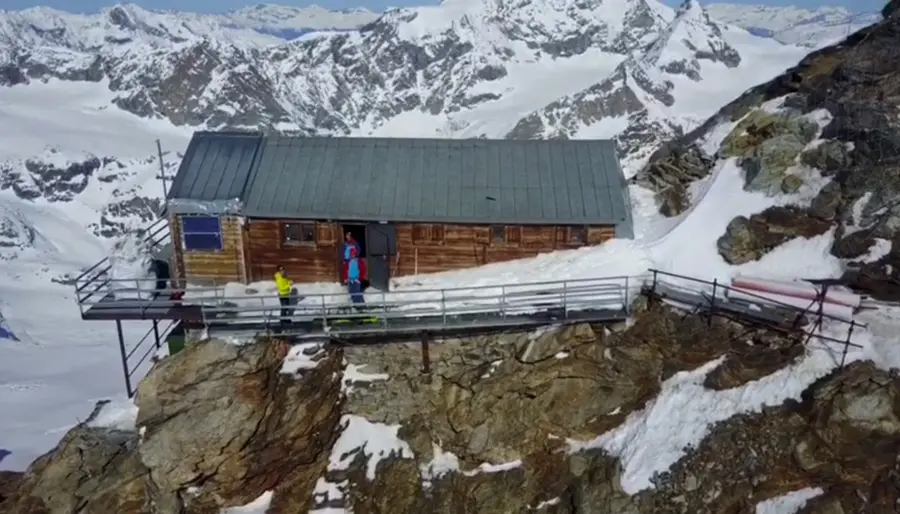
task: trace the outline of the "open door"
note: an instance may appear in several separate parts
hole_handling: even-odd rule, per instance
[[[366,229],[367,263],[369,281],[372,287],[384,291],[389,291],[390,271],[390,257],[396,255],[396,227],[388,224],[368,224]]]

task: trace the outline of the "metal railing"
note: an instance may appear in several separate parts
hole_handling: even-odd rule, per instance
[[[159,322],[153,321],[151,328],[129,349],[125,345],[125,339],[121,323],[116,323],[126,389],[129,398],[134,395],[134,380],[142,365],[154,355],[158,353],[171,332],[180,322],[176,320],[167,320],[165,325],[161,327]],[[132,362],[136,357],[138,362]],[[142,353],[137,353],[142,350]]]
[[[106,279],[104,295],[83,295],[81,291],[75,291],[82,314],[93,308],[136,310],[147,314],[151,309],[166,310],[189,304],[200,308],[203,323],[260,324],[268,326],[287,318],[293,322],[319,322],[327,328],[335,318],[344,321],[355,319],[369,320],[376,316],[381,324],[387,326],[391,320],[438,316],[443,320],[464,316],[491,313],[503,319],[542,311],[559,310],[565,319],[569,312],[593,309],[626,310],[633,295],[632,288],[639,290],[641,285],[634,277],[621,276],[597,278],[433,289],[395,290],[389,292],[366,290],[364,308],[356,311],[347,292],[312,293],[306,294],[301,290],[296,303],[288,307],[281,306],[274,288],[254,294],[229,294],[229,287],[190,286],[183,289],[155,289],[157,279]],[[183,291],[184,295],[180,300],[170,300],[170,294]],[[294,311],[288,316],[282,316],[282,308]]]
[[[109,276],[113,266],[108,256],[104,258],[85,270],[73,280],[79,306],[85,301],[92,298],[101,298],[106,294],[111,283],[115,280]],[[167,219],[159,218],[144,229],[145,234],[141,239],[141,244],[151,248],[160,247],[171,242],[171,235]]]
[[[863,324],[824,312],[823,305],[827,292],[826,286],[818,289],[818,296],[805,308],[778,301],[766,296],[724,284],[715,279],[711,281],[654,269],[650,269],[645,289],[651,296],[657,293],[660,285],[676,289],[680,288],[694,294],[695,301],[690,306],[705,309],[711,316],[719,314],[725,315],[729,304],[735,303],[727,297],[729,292],[737,292],[744,297],[757,300],[757,305],[770,306],[791,314],[793,318],[790,328],[802,331],[806,336],[807,343],[812,337],[828,343],[841,344],[843,349],[840,366],[843,367],[850,347],[863,348],[851,341],[855,329],[868,327]],[[820,333],[823,321],[827,321],[847,326],[846,339],[839,339]],[[812,328],[803,328],[800,323],[809,316],[815,319]],[[692,288],[681,286],[676,281],[692,284]],[[752,317],[751,313],[746,313],[745,317]]]

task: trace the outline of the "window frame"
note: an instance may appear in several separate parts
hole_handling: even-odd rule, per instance
[[[506,225],[489,225],[489,240],[491,245],[498,244],[505,244],[507,241],[507,229]],[[498,233],[501,237],[497,238]]]
[[[281,222],[281,238],[282,246],[289,247],[314,246],[317,244],[317,227],[315,222]],[[301,236],[301,240],[297,240],[289,238],[289,233],[294,226],[299,228]],[[307,232],[310,236],[309,240],[303,237]]]
[[[217,215],[195,214],[186,214],[180,216],[181,242],[182,251],[189,253],[212,252],[220,252],[224,251],[224,240],[222,230],[222,222],[221,217]],[[189,220],[196,221],[200,220],[215,221],[216,227],[216,231],[206,230],[190,230],[188,225],[191,224]],[[188,243],[194,236],[209,237],[206,241],[211,241],[213,236],[218,245],[202,245],[196,246]]]
[[[587,245],[588,239],[588,226],[577,225],[577,226],[569,226],[568,243],[573,244]],[[577,233],[582,235],[581,239],[579,239],[574,235]]]

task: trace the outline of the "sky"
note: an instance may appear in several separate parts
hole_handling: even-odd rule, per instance
[[[135,3],[145,8],[205,12],[220,12],[243,7],[259,2],[244,0],[130,0],[119,0],[119,3]],[[302,6],[316,4],[329,8],[337,9],[357,7],[365,7],[374,11],[380,11],[390,6],[397,7],[416,5],[437,4],[438,0],[320,0],[313,1],[293,0],[274,0],[265,3]],[[729,3],[780,5],[778,6],[792,5],[805,8],[812,8],[824,6],[841,6],[859,12],[880,10],[885,2],[880,0],[723,0]],[[20,9],[37,5],[44,5],[71,12],[96,12],[102,7],[114,4],[117,0],[0,0],[0,9]],[[681,0],[661,0],[665,3],[672,5],[679,4]]]

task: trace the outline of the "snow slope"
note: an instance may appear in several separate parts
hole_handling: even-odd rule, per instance
[[[783,6],[718,3],[704,5],[710,15],[719,20],[742,27],[757,35],[769,37],[786,44],[796,44],[812,48],[817,48],[831,44],[862,28],[881,20],[881,15],[877,12],[853,12],[845,8],[828,6],[811,9],[800,8],[793,6]]]
[[[109,323],[89,323],[81,321],[72,286],[55,283],[106,256],[111,240],[90,235],[87,227],[100,216],[97,207],[109,203],[109,192],[98,187],[104,183],[94,180],[77,200],[68,202],[26,201],[8,191],[0,191],[0,234],[5,223],[31,235],[31,241],[18,239],[17,257],[0,261],[0,314],[4,327],[15,335],[18,341],[0,337],[0,419],[0,447],[12,453],[0,460],[0,469],[22,469],[41,453],[52,447],[67,430],[90,412],[94,401],[122,396],[124,388],[114,325]],[[129,165],[131,186],[152,189],[148,194],[161,195],[157,163],[148,159],[156,154],[154,139],[160,138],[166,148],[182,152],[188,141],[188,132],[162,123],[150,122],[108,106],[108,91],[100,84],[79,84],[53,82],[24,88],[0,88],[0,138],[0,158],[28,157],[44,152],[49,141],[59,156],[90,152],[101,156],[114,154]],[[150,328],[146,322],[124,322],[125,335],[134,340]],[[47,98],[54,98],[52,114],[46,115]],[[0,256],[10,248],[0,241]]]

